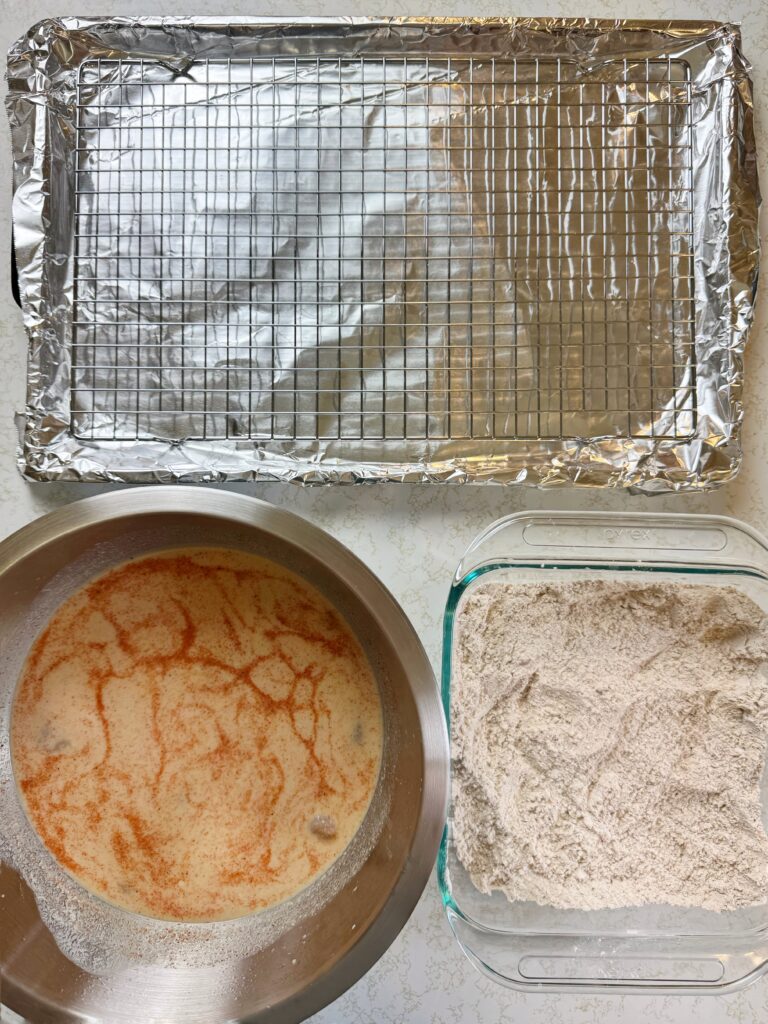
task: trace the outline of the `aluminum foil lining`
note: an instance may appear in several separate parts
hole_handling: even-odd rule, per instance
[[[734,26],[709,23],[418,19],[289,21],[65,18],[37,24],[9,53],[9,110],[13,136],[15,253],[29,347],[29,389],[20,464],[29,479],[127,480],[478,481],[622,485],[650,492],[709,488],[732,477],[740,464],[742,356],[756,288],[758,191],[748,70]]]

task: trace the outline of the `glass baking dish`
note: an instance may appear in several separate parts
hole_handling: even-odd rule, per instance
[[[661,905],[594,911],[561,910],[527,902],[510,903],[500,891],[487,896],[477,890],[458,859],[453,841],[451,804],[438,860],[438,879],[448,919],[462,949],[477,969],[502,984],[522,990],[686,994],[721,993],[745,986],[768,969],[768,892],[765,904],[725,913]],[[490,573],[507,583],[543,582],[558,574],[574,579],[646,580],[736,587],[768,612],[768,542],[748,526],[724,517],[653,514],[555,513],[530,512],[511,515],[492,524],[471,543],[457,569],[448,600],[444,622],[442,692],[445,714],[450,725],[453,625],[462,599],[481,580],[486,582]],[[768,772],[764,772],[762,786],[763,823],[768,825]]]

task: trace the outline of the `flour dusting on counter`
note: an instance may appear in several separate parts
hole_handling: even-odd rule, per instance
[[[556,584],[481,583],[467,593],[457,611],[451,710],[453,762],[453,825],[457,854],[480,891],[502,890],[510,900],[526,900],[562,908],[591,909],[661,903],[723,911],[765,902],[768,897],[768,839],[761,821],[760,786],[768,738],[768,619],[757,605],[735,589],[685,584],[635,584],[630,582],[566,581]]]

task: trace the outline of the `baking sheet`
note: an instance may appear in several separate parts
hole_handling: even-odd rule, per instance
[[[319,482],[375,480],[533,482],[628,486],[647,491],[709,488],[738,470],[742,355],[756,287],[758,202],[750,84],[736,28],[712,23],[631,23],[542,20],[285,20],[53,19],[36,26],[9,53],[9,110],[13,135],[15,248],[25,321],[30,340],[28,403],[20,463],[31,479],[200,480],[265,478]]]

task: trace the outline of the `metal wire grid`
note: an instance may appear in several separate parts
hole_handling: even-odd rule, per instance
[[[674,60],[614,63],[586,77],[568,60],[323,57],[195,62],[181,75],[152,60],[92,60],[82,66],[78,87],[72,383],[73,431],[85,439],[197,438],[522,439],[614,435],[686,438],[695,428],[692,262],[692,122],[688,65]]]

